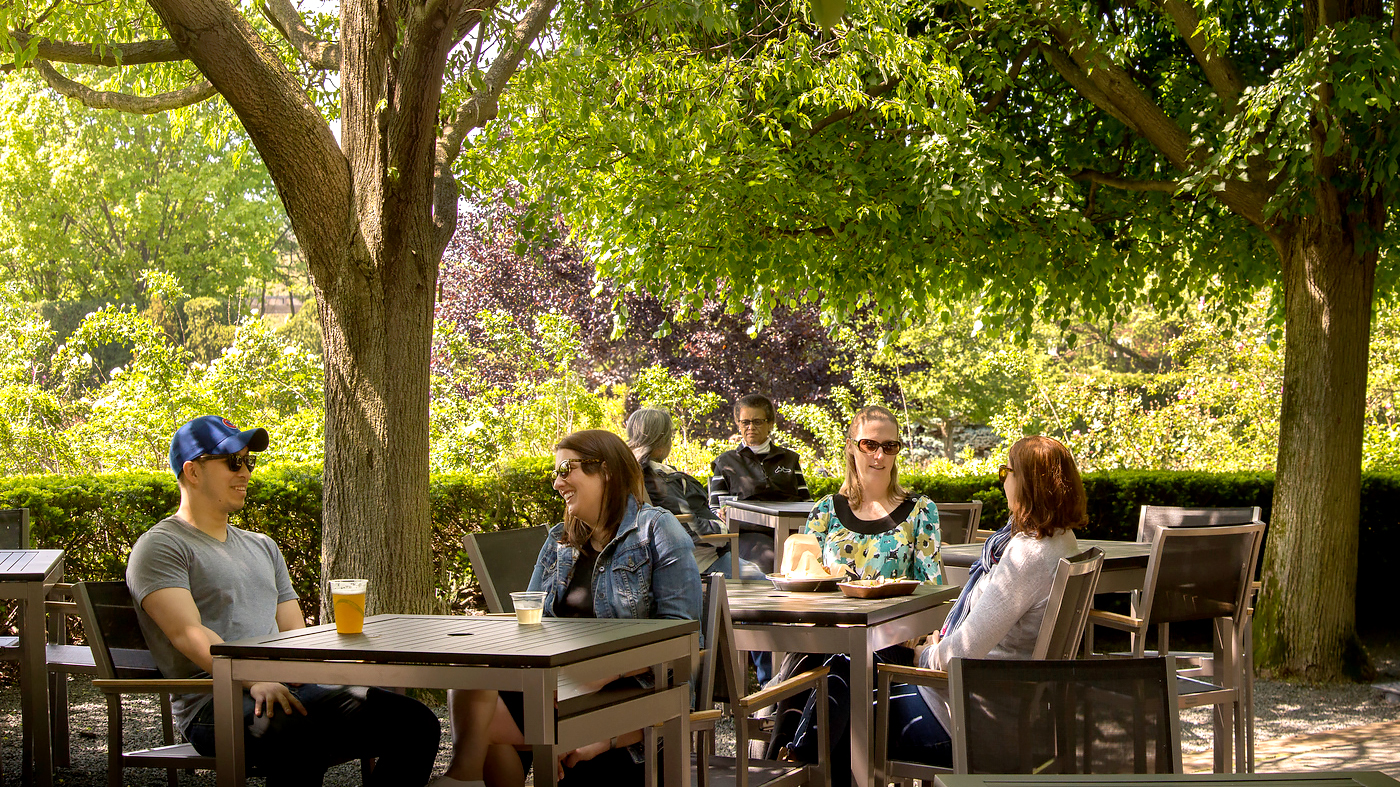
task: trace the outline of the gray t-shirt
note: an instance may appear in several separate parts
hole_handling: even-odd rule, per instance
[[[203,624],[227,642],[277,632],[276,608],[280,603],[297,599],[284,558],[275,543],[268,536],[228,526],[226,541],[221,542],[173,515],[161,521],[137,539],[129,559],[126,580],[135,602],[141,627],[156,664],[167,678],[208,677],[202,670],[177,649],[141,606],[148,594],[167,588],[185,588],[191,592]],[[172,709],[182,733],[202,706],[212,701],[212,694],[183,694],[173,697]]]

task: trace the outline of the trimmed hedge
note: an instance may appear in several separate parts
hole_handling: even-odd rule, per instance
[[[129,549],[139,535],[178,506],[178,489],[170,473],[128,473],[93,476],[31,476],[0,478],[0,508],[30,508],[33,545],[66,550],[69,579],[122,579]],[[441,602],[460,609],[471,579],[469,563],[460,542],[463,534],[560,521],[563,503],[550,486],[548,458],[518,463],[490,476],[442,474],[432,476],[430,487],[435,562]],[[1273,487],[1273,474],[1121,471],[1088,474],[1084,477],[1091,525],[1080,533],[1087,538],[1128,539],[1135,537],[1139,507],[1144,504],[1196,506],[1259,505],[1269,521]],[[249,490],[248,505],[233,518],[234,524],[269,534],[281,546],[308,615],[318,613],[321,501],[320,467],[281,467],[259,470]],[[1390,621],[1390,614],[1382,605],[1400,545],[1400,472],[1363,473],[1358,588],[1358,621]],[[996,527],[1008,517],[1005,497],[995,477],[954,478],[905,474],[900,480],[913,491],[947,503],[975,499],[984,501],[983,526]],[[819,497],[837,490],[839,478],[809,477],[811,492]]]

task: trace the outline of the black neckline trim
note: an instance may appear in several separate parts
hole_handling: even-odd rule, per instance
[[[916,504],[916,499],[906,498],[891,514],[875,520],[866,520],[855,516],[846,497],[838,493],[834,497],[835,514],[840,523],[849,530],[865,535],[880,535],[898,528],[911,514]]]

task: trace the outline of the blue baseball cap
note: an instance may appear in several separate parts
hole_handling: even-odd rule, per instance
[[[269,434],[264,428],[258,428],[242,431],[226,418],[210,415],[193,419],[182,426],[173,437],[169,457],[170,465],[177,478],[181,476],[184,463],[206,455],[236,454],[246,447],[255,452],[265,450],[269,443]]]

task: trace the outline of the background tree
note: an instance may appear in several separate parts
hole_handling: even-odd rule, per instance
[[[512,188],[490,195],[462,213],[459,229],[445,255],[439,286],[438,315],[469,335],[484,335],[478,316],[483,313],[516,315],[520,329],[540,340],[532,325],[533,315],[555,313],[577,325],[580,345],[578,373],[593,387],[635,381],[649,367],[665,368],[671,381],[686,377],[700,394],[718,394],[718,405],[685,413],[700,425],[702,436],[727,437],[734,431],[728,403],[757,390],[781,402],[815,402],[849,380],[844,347],[824,324],[816,306],[779,307],[766,325],[755,329],[749,311],[731,313],[723,299],[703,299],[691,313],[683,315],[644,286],[621,289],[594,274],[594,265],[583,249],[569,242],[566,229],[552,213],[541,214]],[[478,366],[477,374],[514,380],[515,371],[488,364]],[[548,353],[550,348],[538,345],[536,352]]]
[[[497,99],[549,20],[556,0],[504,3],[493,0],[344,0],[337,16],[299,13],[290,0],[274,0],[253,6],[220,0],[121,0],[107,4],[7,2],[0,10],[7,71],[31,67],[55,90],[91,106],[138,112],[163,111],[220,95],[245,129],[275,184],[314,282],[324,339],[326,395],[323,568],[327,576],[365,576],[377,590],[369,604],[378,611],[427,612],[433,599],[428,510],[428,365],[438,261],[455,227],[459,189],[451,168],[468,133],[494,116]],[[141,96],[111,90],[117,66],[135,69],[125,82],[159,95]],[[55,62],[81,66],[68,75]],[[332,130],[327,115],[339,121],[339,140]]]
[[[533,194],[554,199],[604,272],[624,289],[649,281],[667,299],[690,306],[714,291],[765,316],[774,305],[815,296],[835,320],[868,312],[890,329],[913,324],[935,296],[980,299],[988,326],[1029,334],[1034,312],[1051,319],[1110,322],[1142,299],[1167,312],[1207,294],[1223,322],[1242,310],[1260,285],[1276,284],[1287,336],[1276,493],[1260,609],[1259,663],[1277,673],[1324,680],[1341,677],[1355,641],[1354,587],[1368,328],[1378,272],[1387,292],[1392,270],[1377,263],[1395,244],[1387,214],[1400,189],[1398,17],[1377,0],[1199,4],[1176,0],[1121,7],[1052,0],[991,0],[975,9],[942,0],[857,3],[831,36],[805,22],[806,3],[759,2],[734,7],[719,23],[647,32],[620,21],[589,36],[569,39],[521,85],[465,164],[480,176],[507,168]]]
[[[245,293],[249,281],[259,282],[275,276],[279,257],[293,250],[290,228],[269,178],[256,155],[245,152],[246,138],[223,129],[218,114],[207,107],[187,109],[180,115],[143,116],[91,110],[48,91],[32,73],[20,73],[0,82],[0,269],[28,300],[135,302],[144,293],[141,273],[156,269],[173,275],[190,295],[229,298]]]

